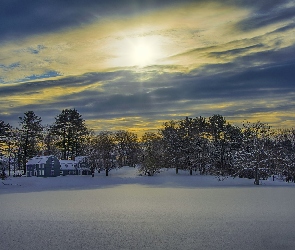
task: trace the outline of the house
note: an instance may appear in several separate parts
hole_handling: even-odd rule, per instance
[[[77,165],[76,161],[70,160],[60,160],[60,174],[64,176],[67,175],[77,175],[78,173]]]
[[[92,174],[89,166],[89,160],[87,156],[76,156],[75,159],[76,165],[77,163],[78,174],[81,175],[90,175]]]
[[[26,167],[27,172],[26,170],[27,177],[35,176],[40,177],[55,177],[60,175],[60,162],[55,156],[51,155],[49,156],[38,156],[34,157],[27,162]]]

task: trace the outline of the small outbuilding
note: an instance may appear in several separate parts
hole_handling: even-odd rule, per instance
[[[27,162],[26,167],[26,173],[27,177],[35,176],[40,177],[55,177],[60,175],[60,162],[55,156],[51,155],[49,156],[37,156],[32,158]]]

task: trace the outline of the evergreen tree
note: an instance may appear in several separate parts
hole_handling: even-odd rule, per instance
[[[11,126],[11,125],[7,123],[7,124],[2,121],[0,121],[0,156],[4,156],[4,159],[2,159],[3,163],[3,167],[8,168],[9,173],[9,177],[10,175],[12,166],[11,165],[12,161],[14,163],[13,166],[14,173],[15,173],[18,154],[17,153],[19,149],[20,144],[19,131]]]
[[[74,157],[83,154],[83,146],[86,140],[86,138],[89,132],[82,117],[76,109],[65,109],[55,118],[55,122],[51,128],[51,135],[57,136],[56,137],[55,145],[60,149],[62,153],[61,158],[64,159],[74,159]]]
[[[40,141],[42,137],[43,126],[41,125],[42,119],[41,121],[41,117],[37,116],[33,111],[29,111],[25,112],[23,117],[19,117],[20,131],[20,136],[21,140],[20,142],[19,159],[21,167],[25,170],[23,171],[26,172],[26,168],[25,168],[27,160],[35,156],[39,153],[40,147]]]
[[[0,120],[0,156],[5,155],[6,150],[9,139],[9,131],[11,130],[11,126],[7,123],[7,125],[4,121]]]

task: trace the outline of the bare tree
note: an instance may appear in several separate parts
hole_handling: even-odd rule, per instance
[[[115,145],[116,147],[114,135],[112,132],[108,131],[104,131],[100,133],[99,133],[94,140],[94,144],[96,155],[98,161],[98,165],[100,170],[105,170],[106,174],[107,177],[108,175],[110,170],[116,168],[115,155]]]
[[[116,150],[116,154],[119,167],[126,165],[133,167],[135,167],[136,163],[138,163],[138,159],[140,151],[139,143],[138,138],[136,134],[131,132],[121,130],[116,132],[115,131],[114,137],[115,135]]]

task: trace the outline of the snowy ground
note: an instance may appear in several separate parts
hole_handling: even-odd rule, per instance
[[[90,176],[64,176],[52,178],[22,177],[11,178],[0,183],[0,233],[1,237],[0,249],[106,249],[268,249],[294,249],[295,221],[295,205],[294,192],[295,184],[272,179],[264,181],[258,186],[253,185],[253,180],[234,178],[229,178],[223,181],[211,176],[190,175],[186,172],[181,172],[177,175],[172,171],[164,171],[153,177],[139,176],[136,169],[125,167],[123,169],[111,171],[109,176],[105,178],[104,173],[97,174],[94,178]]]

